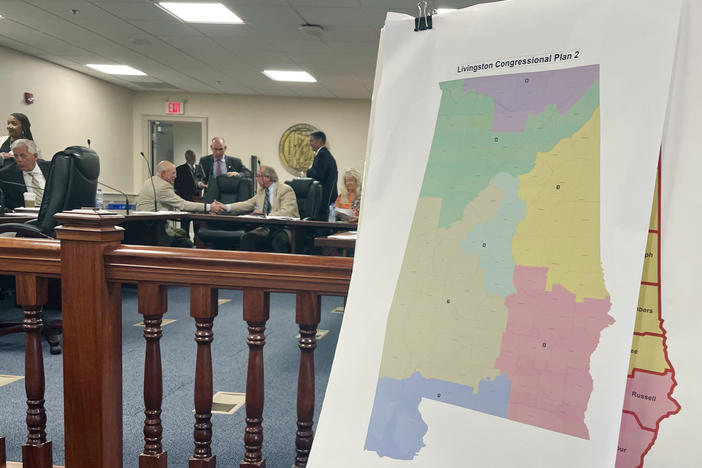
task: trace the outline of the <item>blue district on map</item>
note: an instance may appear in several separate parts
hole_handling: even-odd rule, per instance
[[[416,372],[408,379],[399,380],[390,378],[379,378],[374,409],[370,423],[365,449],[375,451],[381,456],[408,460],[414,458],[418,450],[424,446],[422,440],[427,430],[427,425],[422,419],[418,408],[421,398],[425,398],[476,410],[482,412],[505,418],[507,414],[511,381],[505,376],[498,376],[494,381],[482,380],[476,393],[472,387],[435,379],[426,379]]]

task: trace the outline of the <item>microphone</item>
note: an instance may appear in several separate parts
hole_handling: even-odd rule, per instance
[[[126,214],[129,215],[129,210],[130,210],[129,206],[129,202],[128,195],[124,192],[116,188],[106,184],[98,181],[98,184],[108,188],[116,191],[125,197],[126,205]]]
[[[150,167],[147,159],[146,159],[146,158],[143,152],[143,151],[139,153],[145,162],[148,171],[150,176],[149,179],[150,179],[153,190],[154,196],[154,211],[158,213],[157,195],[154,182],[153,179],[153,172]]]
[[[91,140],[89,137],[87,140],[88,148],[91,148]]]

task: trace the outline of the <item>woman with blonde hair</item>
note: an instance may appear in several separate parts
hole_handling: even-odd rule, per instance
[[[361,189],[362,185],[360,172],[354,168],[350,168],[345,171],[343,175],[343,187],[341,193],[337,198],[335,204],[335,208],[345,210],[352,210],[354,215],[351,220],[356,221],[358,220],[361,196]]]

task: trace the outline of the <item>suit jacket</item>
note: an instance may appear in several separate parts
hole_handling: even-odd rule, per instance
[[[137,202],[136,209],[142,211],[154,211],[154,188],[155,188],[158,210],[167,210],[171,211],[175,210],[197,212],[205,212],[205,204],[200,202],[194,202],[185,200],[176,194],[173,185],[157,176],[154,176],[146,180],[140,192],[137,197]]]
[[[199,170],[197,176],[203,183],[207,184],[212,175],[214,162],[214,156],[211,154],[201,158],[198,165]],[[243,177],[251,177],[251,172],[245,167],[240,159],[232,156],[225,155],[224,158],[226,168],[226,172],[235,171],[241,173]]]
[[[191,169],[187,163],[185,163],[176,167],[176,178],[174,186],[175,193],[184,199],[190,201],[192,201],[194,197],[200,195],[200,189],[196,186],[197,180],[194,171],[198,171],[196,164],[195,170]]]
[[[0,188],[4,192],[5,206],[9,209],[13,209],[24,206],[24,193],[26,190],[25,182],[21,171],[15,163],[4,167],[0,172]],[[37,163],[44,177],[47,178],[50,166],[50,162],[38,158]],[[21,184],[21,186],[2,183],[6,181],[15,184]]]
[[[317,180],[323,187],[322,199],[327,207],[336,200],[338,196],[337,187],[338,172],[336,162],[334,158],[324,145],[319,150],[313,161],[313,165],[307,172],[307,176]]]
[[[273,194],[273,209],[270,214],[272,216],[286,216],[299,218],[299,214],[296,197],[294,191],[290,186],[280,182],[276,182]],[[246,214],[251,212],[257,207],[262,210],[264,198],[264,189],[259,188],[255,196],[247,200],[240,202],[230,204],[232,214]]]

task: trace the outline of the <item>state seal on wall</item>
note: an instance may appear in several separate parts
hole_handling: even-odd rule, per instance
[[[283,165],[289,172],[295,176],[299,176],[301,172],[305,172],[311,165],[314,158],[314,154],[309,145],[309,133],[317,130],[317,128],[307,123],[298,123],[290,127],[284,131],[281,137],[279,145],[279,157]]]

